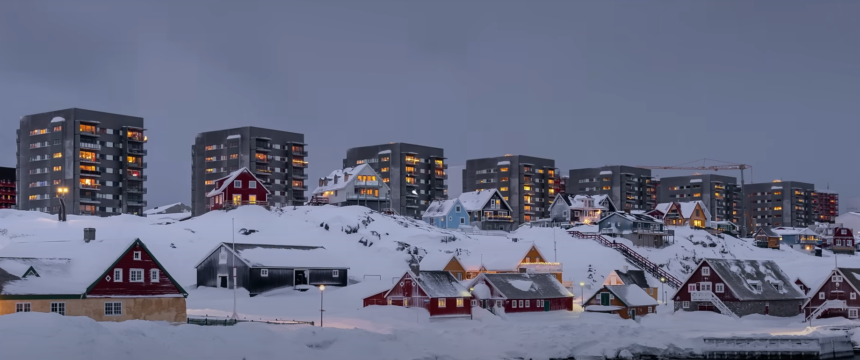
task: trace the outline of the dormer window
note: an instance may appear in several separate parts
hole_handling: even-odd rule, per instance
[[[754,292],[759,293],[762,291],[762,285],[760,281],[748,280],[748,283],[750,287]]]
[[[702,267],[701,272],[702,276],[710,276],[710,268],[708,267]]]
[[[832,282],[837,283],[841,283],[843,281],[843,277],[839,275],[835,275],[831,277]]]

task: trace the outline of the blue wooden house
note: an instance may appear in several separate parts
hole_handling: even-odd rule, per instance
[[[789,246],[798,245],[804,246],[808,245],[813,246],[822,246],[822,243],[819,234],[808,228],[777,227],[772,229],[775,233],[779,235],[781,243]]]
[[[470,226],[470,220],[468,212],[459,200],[455,198],[447,200],[439,200],[431,202],[427,209],[422,216],[422,219],[429,224],[442,228],[455,229],[461,226]]]
[[[598,223],[600,233],[612,236],[618,236],[632,241],[634,245],[652,247],[662,247],[666,245],[669,239],[670,234],[666,231],[662,222],[650,216],[642,214],[634,214],[623,212],[614,212],[601,219]]]

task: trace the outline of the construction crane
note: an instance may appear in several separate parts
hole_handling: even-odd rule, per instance
[[[741,234],[747,235],[747,224],[746,199],[744,185],[744,170],[749,169],[751,173],[751,180],[752,178],[752,165],[731,163],[712,159],[703,158],[703,159],[696,160],[674,166],[636,166],[636,168],[666,170],[702,170],[709,171],[730,170],[740,170],[741,174],[741,186],[742,198],[740,203],[743,222],[742,220],[741,227]],[[722,163],[717,165],[708,165],[707,161]],[[701,162],[700,167],[693,164],[698,163]]]

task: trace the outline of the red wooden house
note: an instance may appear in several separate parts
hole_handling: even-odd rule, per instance
[[[816,318],[845,317],[851,319],[857,319],[860,308],[860,299],[858,299],[858,295],[860,287],[860,268],[834,268],[823,282],[810,290],[808,299],[803,307],[804,314],[807,321]]]
[[[834,229],[833,236],[833,241],[831,249],[835,253],[839,253],[854,254],[856,247],[855,240],[853,234],[853,230],[849,228],[842,227],[838,227]]]
[[[44,242],[24,242],[11,244],[0,251],[0,314],[19,312],[48,312],[72,316],[87,316],[98,321],[151,320],[177,322],[186,322],[186,293],[157,260],[140,239],[129,241],[107,240],[78,241],[55,241],[46,246]]]
[[[481,307],[489,310],[494,313],[501,311],[508,313],[557,311],[572,311],[574,295],[561,284],[553,273],[481,273],[469,285],[473,295]]]
[[[392,288],[384,292],[372,295],[364,299],[364,306],[377,305],[389,305],[407,307],[414,307],[426,309],[429,313],[431,318],[454,317],[471,317],[472,297],[468,290],[448,271],[407,271]]]
[[[258,178],[247,168],[244,167],[235,171],[223,178],[215,180],[213,190],[206,195],[209,200],[209,210],[217,210],[229,208],[233,208],[244,205],[268,205],[267,199],[270,192],[263,182]]]
[[[673,296],[676,311],[715,311],[734,317],[756,314],[779,316],[793,316],[798,315],[806,297],[774,261],[727,259],[703,259]]]

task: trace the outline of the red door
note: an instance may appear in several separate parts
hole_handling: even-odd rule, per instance
[[[406,298],[412,297],[412,284],[411,280],[408,279],[404,281],[403,292],[403,297],[408,297]]]

